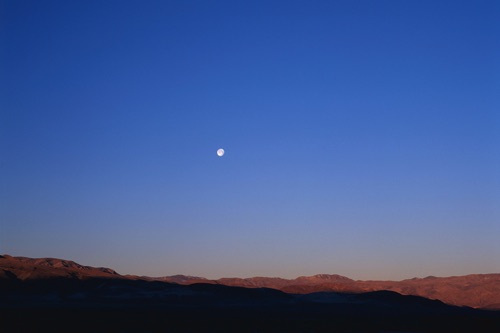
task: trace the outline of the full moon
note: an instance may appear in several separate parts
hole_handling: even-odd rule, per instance
[[[217,151],[217,155],[220,157],[221,157],[223,156],[225,152],[224,149],[220,148],[222,149],[218,149]]]

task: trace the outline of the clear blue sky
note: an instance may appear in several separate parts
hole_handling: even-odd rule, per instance
[[[112,267],[122,273],[158,276],[181,273],[211,277],[260,275],[290,277],[332,272],[358,279],[402,279],[416,276],[500,272],[500,1],[12,1],[0,0],[0,252],[19,256],[68,258],[87,265]],[[218,147],[227,150],[223,158],[216,155]]]

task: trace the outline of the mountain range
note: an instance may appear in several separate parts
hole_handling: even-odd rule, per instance
[[[107,278],[127,280],[159,281],[184,285],[203,284],[214,284],[227,286],[251,288],[266,288],[275,289],[290,294],[308,294],[322,292],[335,292],[356,294],[383,290],[396,292],[403,295],[421,296],[429,299],[438,300],[450,305],[487,309],[500,309],[500,274],[477,274],[461,276],[416,278],[399,281],[366,281],[354,280],[340,275],[330,274],[320,274],[312,276],[303,276],[293,279],[286,279],[274,277],[232,278],[223,278],[215,280],[210,280],[202,277],[179,275],[160,277],[153,277],[129,275],[121,275],[109,268],[98,268],[81,265],[73,261],[53,258],[37,258],[15,257],[3,254],[0,258],[0,280],[32,280],[52,278],[86,279],[91,278]]]
[[[374,332],[500,332],[500,311],[492,310],[498,303],[498,274],[474,275],[461,277],[413,279],[396,282],[384,281],[355,281],[344,276],[324,274],[289,279],[258,277],[245,279],[229,278],[214,280],[190,276],[145,277],[119,274],[112,269],[85,266],[69,260],[49,258],[31,258],[2,255],[0,259],[0,333],[44,332],[107,333],[139,332],[218,333],[226,332],[259,333],[285,332],[289,333]],[[433,295],[435,300],[418,296],[425,293]],[[452,302],[469,306],[454,306]],[[440,302],[439,297],[449,303]]]
[[[394,291],[404,295],[411,295],[420,296],[431,299],[437,299],[451,305],[466,306],[477,308],[500,309],[500,274],[475,274],[462,276],[442,277],[429,276],[424,278],[415,278],[398,281],[365,281],[353,280],[343,276],[327,274],[319,274],[312,276],[303,276],[293,279],[287,279],[272,277],[232,278],[223,278],[216,280],[208,280],[204,278],[180,275],[153,278],[145,277],[140,278],[183,284],[210,283],[251,288],[271,288],[294,294],[306,294],[325,291],[358,293],[382,290]]]

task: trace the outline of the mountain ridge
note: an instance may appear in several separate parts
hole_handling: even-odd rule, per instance
[[[154,281],[173,283],[184,285],[203,284],[215,284],[234,287],[257,288],[269,288],[292,294],[308,294],[322,292],[342,292],[355,293],[372,292],[385,290],[396,292],[403,295],[421,296],[430,299],[438,300],[451,305],[500,310],[500,273],[484,274],[472,274],[461,276],[439,277],[430,276],[422,278],[415,278],[398,281],[354,280],[347,277],[335,274],[318,274],[311,276],[300,276],[294,279],[287,279],[276,277],[226,278],[212,280],[196,276],[178,275],[159,277],[153,277],[130,275],[121,275],[109,268],[85,266],[70,260],[51,258],[39,258],[15,257],[3,254],[0,258],[0,279],[21,280],[32,280],[59,277],[74,279],[86,279],[95,277],[111,279],[120,279]]]

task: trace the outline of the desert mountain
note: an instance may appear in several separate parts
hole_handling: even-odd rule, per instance
[[[113,270],[108,268],[97,268],[88,266],[84,266],[72,261],[53,258],[39,258],[15,257],[8,255],[2,255],[0,258],[0,279],[31,280],[49,278],[71,278],[82,279],[94,277],[111,278],[124,278]]]
[[[356,281],[340,275],[319,274],[312,276],[304,276],[292,279],[258,277],[246,278],[224,278],[216,280],[206,280],[205,283],[215,283],[230,286],[237,286],[251,288],[271,288],[294,294],[306,294],[318,292],[339,292],[358,293],[385,290],[392,291],[405,295],[411,295],[440,300],[448,304],[459,306],[467,306],[478,308],[500,309],[500,274],[476,274],[463,276],[415,278],[399,281]],[[183,279],[182,284],[200,283],[200,278],[191,280]],[[162,278],[168,281],[168,277]]]
[[[185,285],[202,284],[214,284],[237,287],[254,288],[267,288],[276,289],[291,294],[308,294],[322,292],[360,293],[386,290],[396,292],[400,294],[418,296],[438,300],[451,305],[490,309],[500,309],[500,274],[480,274],[450,277],[435,277],[417,278],[400,281],[356,281],[340,275],[320,274],[312,276],[302,276],[295,279],[285,279],[276,277],[224,278],[216,280],[209,280],[202,277],[179,275],[160,277],[152,277],[125,275],[121,275],[109,268],[97,268],[81,265],[72,261],[52,258],[41,258],[37,259],[22,257],[14,257],[4,254],[0,259],[0,281],[4,279],[21,281],[54,278],[67,278],[84,280],[90,278],[107,278],[133,280],[158,281]]]
[[[152,281],[160,281],[172,283],[183,284],[206,283],[214,284],[213,283],[212,281],[202,277],[193,276],[179,275],[172,275],[174,276],[157,277],[139,276],[141,277],[134,276],[134,278]],[[129,275],[129,277],[133,277],[131,276]]]
[[[350,292],[319,292],[303,294],[287,293],[276,289],[255,287],[264,284],[291,288],[298,283],[301,288],[312,288],[318,286],[347,286],[358,282],[335,275],[320,275],[289,280],[277,278],[228,279],[220,281],[211,281],[198,277],[178,276],[154,279],[120,275],[109,269],[84,266],[71,261],[51,258],[35,259],[0,255],[0,332],[73,332],[77,333],[100,332],[176,332],[181,333],[196,332],[207,333],[218,332],[268,333],[281,332],[297,333],[310,332],[322,333],[333,332],[498,332],[500,327],[500,311],[490,311],[447,305],[440,301],[416,296],[402,295],[394,291]],[[221,283],[246,284],[248,287],[226,286]],[[186,284],[193,280],[211,282]],[[172,279],[183,284],[166,282]]]

